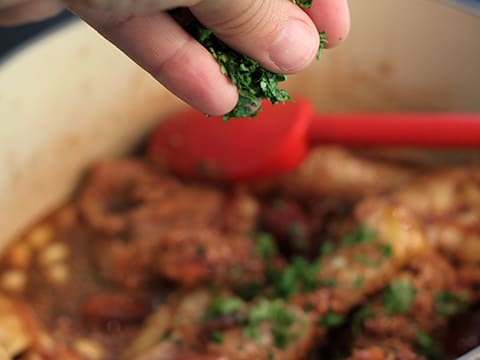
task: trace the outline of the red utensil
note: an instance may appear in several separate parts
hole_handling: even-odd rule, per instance
[[[157,128],[149,144],[149,154],[152,159],[177,174],[193,178],[204,177],[213,177],[231,181],[245,181],[276,176],[294,169],[305,157],[311,145],[332,143],[353,146],[400,146],[430,148],[480,148],[480,114],[448,113],[396,113],[330,114],[314,115],[313,108],[307,100],[297,100],[296,102],[273,106],[265,103],[264,110],[255,118],[240,119],[223,122],[221,117],[207,117],[196,110],[187,110],[165,121]]]

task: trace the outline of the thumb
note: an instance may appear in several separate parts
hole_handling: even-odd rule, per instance
[[[257,60],[266,68],[274,72],[290,73],[299,71],[306,67],[314,58],[319,46],[319,38],[317,29],[309,16],[296,5],[287,0],[203,0],[189,8],[197,19],[214,32],[216,36],[233,48]]]

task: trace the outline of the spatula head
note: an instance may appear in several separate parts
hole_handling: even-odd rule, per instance
[[[295,168],[304,158],[308,152],[307,131],[312,112],[310,105],[305,101],[274,105],[265,104],[263,111],[256,118],[233,119],[225,123],[221,117],[208,117],[194,109],[183,111],[161,122],[151,139],[149,146],[149,155],[154,162],[179,175],[191,178],[211,178],[229,181],[245,181],[263,179],[279,175]]]

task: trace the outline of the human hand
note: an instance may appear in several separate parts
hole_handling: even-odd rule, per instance
[[[83,19],[123,51],[171,91],[196,108],[212,115],[224,114],[232,109],[237,102],[238,96],[235,86],[222,74],[216,61],[206,49],[185,32],[183,28],[169,16],[166,10],[180,6],[188,8],[196,18],[232,48],[259,61],[262,66],[274,72],[294,73],[306,68],[314,58],[319,45],[319,31],[327,33],[329,47],[336,46],[348,33],[350,24],[347,0],[313,0],[312,8],[305,11],[287,0],[66,0],[67,7]],[[47,16],[61,10],[61,3],[53,0],[28,0],[0,11],[0,23],[7,24],[29,21]],[[0,5],[4,2],[11,2],[20,0],[0,0]],[[132,2],[137,10],[132,12]]]

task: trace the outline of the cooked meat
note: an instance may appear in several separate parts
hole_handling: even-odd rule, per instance
[[[343,314],[348,313],[352,308],[364,301],[367,296],[383,288],[401,268],[407,264],[411,259],[422,255],[426,249],[424,237],[420,226],[406,209],[394,204],[374,199],[360,203],[357,209],[357,217],[360,223],[368,225],[367,231],[372,234],[361,234],[357,240],[351,241],[321,261],[323,265],[318,277],[324,280],[333,281],[336,285],[329,288],[322,288],[305,296],[300,296],[296,299],[303,304],[312,304],[319,314],[326,314],[329,310]]]
[[[445,170],[416,179],[393,194],[393,198],[413,210],[418,219],[425,223],[427,238],[431,244],[460,262],[475,263],[480,264],[480,167],[465,167],[455,169]]]
[[[354,342],[354,347],[358,349],[383,346],[386,352],[394,350],[387,345],[395,341],[419,352],[419,336],[427,337],[445,326],[448,318],[464,310],[472,300],[468,288],[461,287],[454,267],[439,254],[433,252],[412,262],[392,283],[382,294],[378,295],[365,307],[357,313],[357,329],[358,333]],[[358,357],[359,352],[354,351],[354,358]]]
[[[190,286],[200,282],[235,283],[262,276],[262,263],[253,256],[254,241],[250,233],[254,230],[259,206],[254,198],[242,192],[229,194],[210,188],[183,184],[179,181],[155,173],[142,163],[133,161],[117,161],[97,165],[91,172],[80,198],[80,207],[88,223],[99,231],[101,237],[96,243],[97,261],[105,276],[129,288],[136,288],[159,276]]]
[[[348,199],[358,199],[367,195],[376,194],[392,190],[403,184],[413,176],[413,171],[398,165],[394,165],[366,159],[356,156],[344,149],[332,146],[322,146],[312,150],[306,160],[292,173],[276,181],[275,185],[281,192],[293,196],[307,198],[325,196]]]
[[[314,345],[315,327],[313,315],[291,305],[276,301],[260,300],[258,302],[246,303],[226,293],[215,295],[212,291],[201,289],[193,292],[173,296],[169,302],[161,307],[147,321],[145,326],[125,353],[124,359],[146,360],[151,359],[177,360],[190,359],[227,359],[231,360],[262,359],[283,359],[287,360],[304,359]]]

